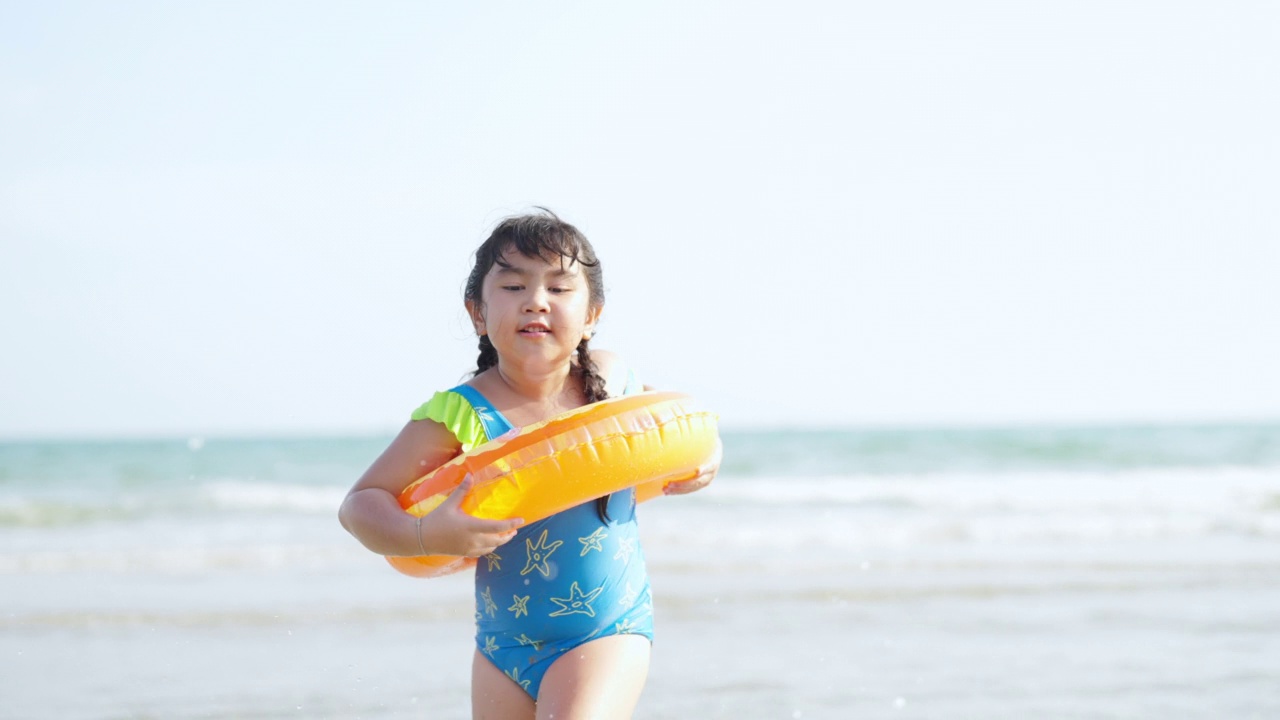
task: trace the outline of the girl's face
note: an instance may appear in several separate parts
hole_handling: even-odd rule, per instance
[[[585,336],[589,336],[600,316],[602,308],[591,306],[590,288],[579,264],[559,257],[548,258],[529,258],[512,249],[501,255],[484,278],[481,292],[482,308],[466,303],[478,334],[487,334],[502,361],[553,365],[567,361]]]

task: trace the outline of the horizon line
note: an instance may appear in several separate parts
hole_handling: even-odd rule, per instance
[[[920,432],[1074,431],[1095,430],[1268,428],[1280,426],[1280,417],[1263,418],[1229,418],[1160,420],[1140,419],[1078,420],[1049,420],[966,422],[801,423],[784,424],[772,423],[720,425],[721,432],[732,434],[750,434],[784,432],[820,433],[827,432],[864,432],[869,433]],[[0,435],[0,444],[163,442],[205,443],[211,441],[265,441],[340,440],[393,438],[399,429],[286,429],[222,430],[208,432],[88,432]]]

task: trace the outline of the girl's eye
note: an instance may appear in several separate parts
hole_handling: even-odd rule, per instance
[[[572,289],[561,287],[553,287],[548,290],[553,293],[563,293],[568,292]]]
[[[501,287],[501,289],[509,291],[518,291],[524,288],[519,285],[506,285]]]

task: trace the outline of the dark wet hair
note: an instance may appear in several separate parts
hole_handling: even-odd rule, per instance
[[[589,301],[594,308],[604,305],[605,296],[601,264],[588,240],[577,228],[561,219],[548,209],[537,207],[537,212],[508,218],[499,223],[475,253],[475,261],[464,290],[464,299],[471,302],[478,309],[483,310],[482,289],[484,278],[506,252],[513,250],[528,258],[554,259],[558,256],[564,264],[578,263],[582,268],[589,290]],[[586,401],[592,403],[606,399],[608,395],[604,378],[600,376],[589,354],[588,341],[584,337],[577,346],[578,365]],[[487,335],[480,335],[476,375],[498,364],[497,352]],[[608,495],[597,500],[597,509],[602,519],[607,520]]]

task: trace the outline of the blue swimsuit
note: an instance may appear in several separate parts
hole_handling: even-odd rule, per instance
[[[475,579],[477,648],[536,700],[543,676],[554,661],[564,653],[593,639],[620,634],[638,634],[653,640],[652,608],[649,582],[638,535],[633,488],[609,496],[607,522],[600,518],[593,500],[520,528],[513,539],[478,561]],[[463,384],[451,390],[466,399],[478,415],[486,435],[492,440],[514,427],[477,390]]]

